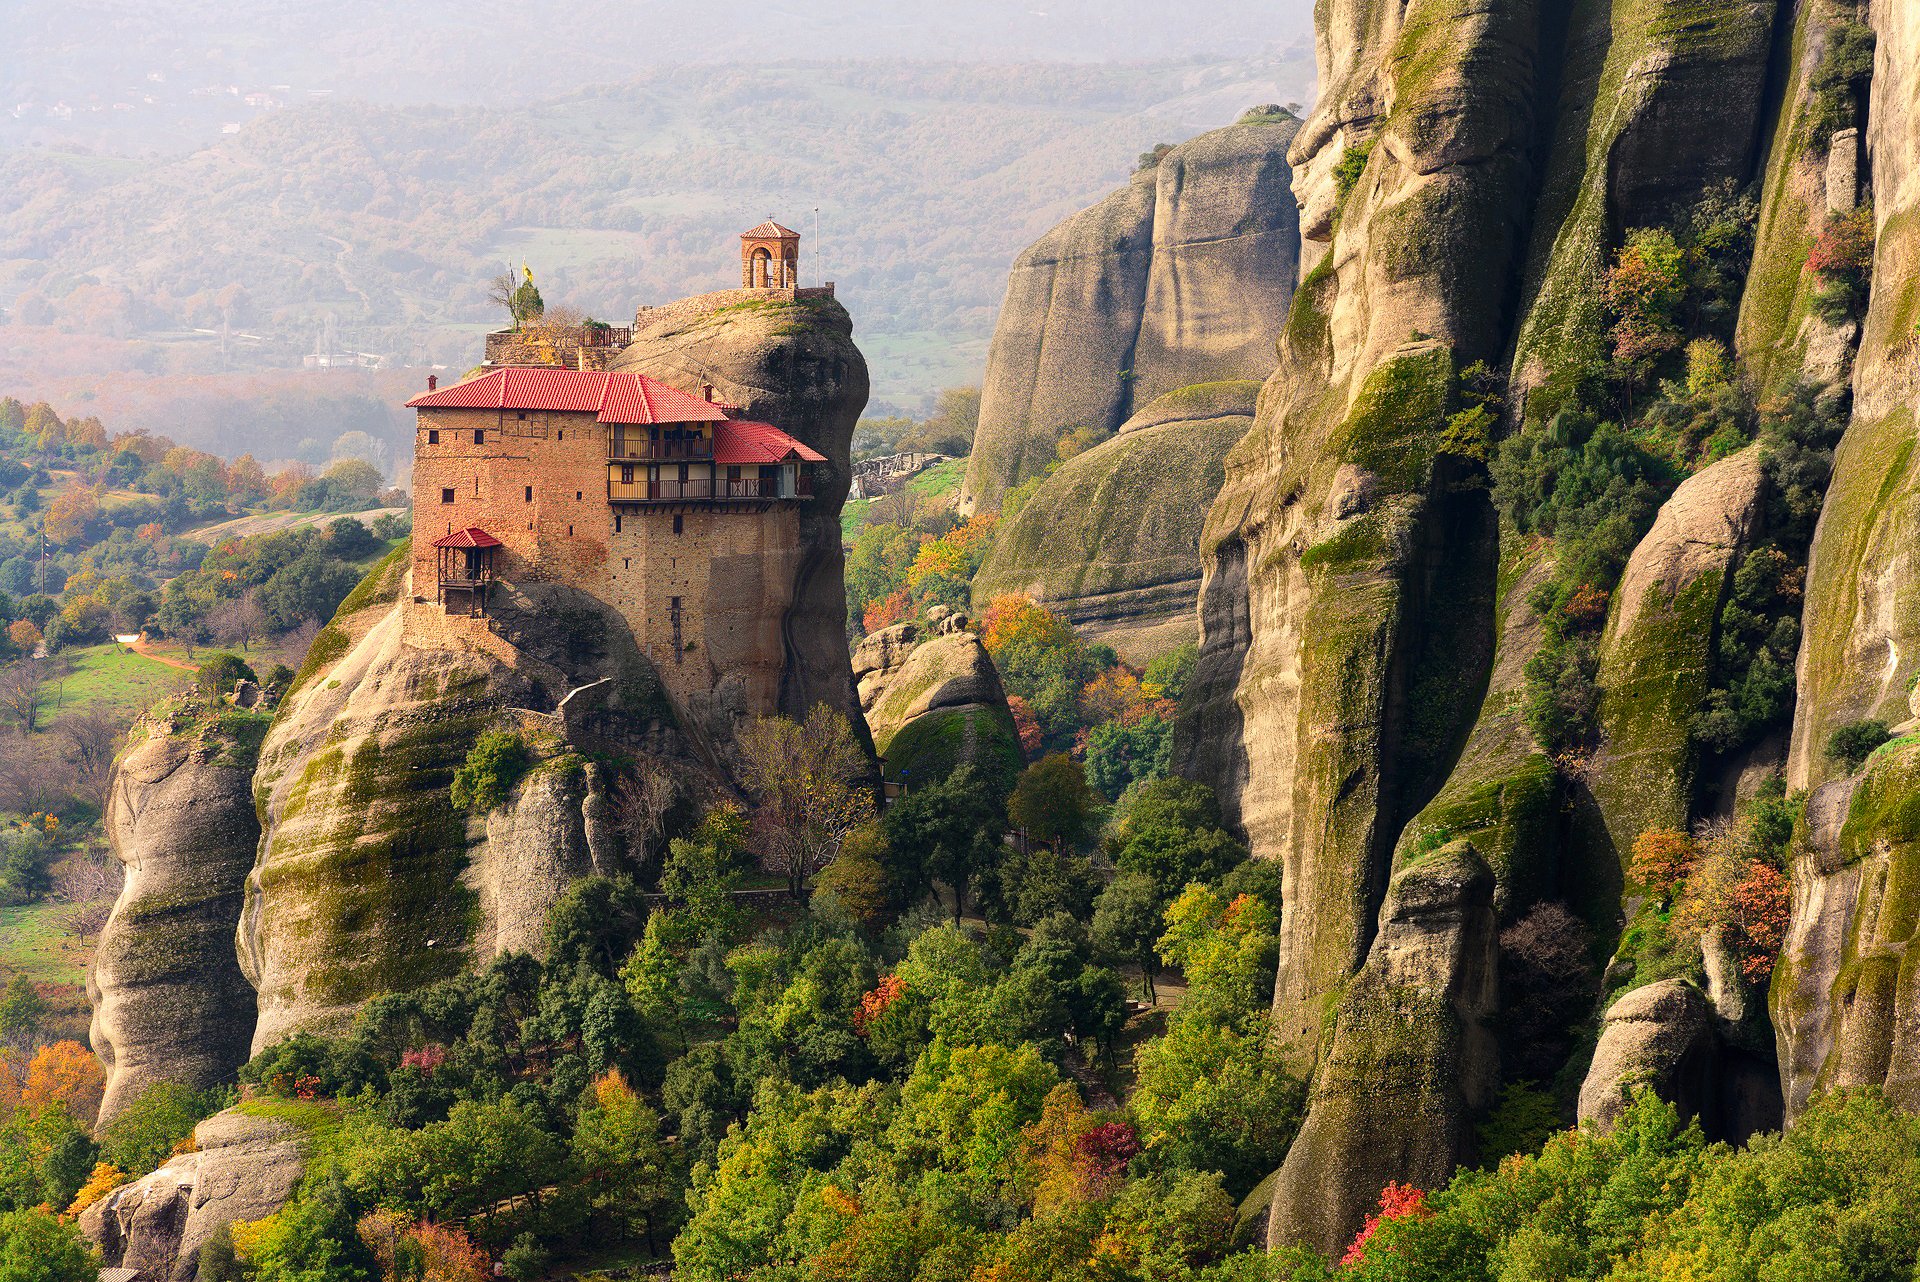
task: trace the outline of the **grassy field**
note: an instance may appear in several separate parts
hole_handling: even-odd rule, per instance
[[[929,498],[953,498],[964,479],[968,463],[966,456],[946,461],[926,469],[908,480],[908,487],[913,493]]]
[[[48,682],[41,693],[40,716],[43,724],[50,724],[65,712],[98,706],[132,716],[186,684],[189,674],[111,642],[101,645],[76,649],[64,653],[72,668],[65,676]]]
[[[91,950],[78,944],[62,930],[61,917],[68,910],[65,904],[42,903],[28,906],[0,907],[0,977],[21,973],[35,982],[67,986],[84,984],[86,967]]]

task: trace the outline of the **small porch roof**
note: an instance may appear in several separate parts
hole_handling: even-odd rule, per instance
[[[493,548],[502,546],[501,541],[479,527],[468,527],[434,541],[433,546],[437,548]]]

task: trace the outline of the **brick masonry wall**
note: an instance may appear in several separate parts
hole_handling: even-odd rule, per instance
[[[619,610],[681,707],[703,722],[722,716],[764,715],[776,710],[784,655],[783,630],[800,567],[799,506],[612,505],[607,498],[606,428],[591,414],[543,415],[545,435],[527,435],[512,411],[429,409],[418,412],[414,469],[413,579],[415,600],[434,601],[438,571],[436,540],[462,528],[479,527],[504,543],[494,557],[495,574],[510,581],[554,580],[589,593]]]

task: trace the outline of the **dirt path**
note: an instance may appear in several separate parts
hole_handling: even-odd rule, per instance
[[[190,672],[197,672],[197,665],[154,652],[149,641],[142,640],[130,644],[128,648],[142,656],[170,667]]]

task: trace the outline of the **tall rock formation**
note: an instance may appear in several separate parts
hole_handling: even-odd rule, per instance
[[[99,1122],[106,1125],[149,1086],[170,1081],[201,1089],[226,1083],[248,1057],[254,1022],[254,996],[235,959],[233,940],[260,831],[252,795],[253,770],[267,718],[188,694],[138,723],[112,777],[105,822],[112,850],[125,869],[123,887],[102,934],[87,981],[94,1015],[90,1041],[108,1071]]]
[[[1799,670],[1799,701],[1787,774],[1790,787],[1812,789],[1806,849],[1794,866],[1794,920],[1771,994],[1782,1076],[1790,1115],[1818,1089],[1858,1085],[1880,1086],[1905,1107],[1920,1108],[1920,933],[1908,888],[1920,874],[1920,845],[1914,819],[1920,795],[1920,544],[1920,450],[1916,450],[1916,391],[1920,384],[1920,137],[1920,16],[1911,5],[1875,0],[1865,12],[1878,37],[1866,131],[1876,247],[1870,301],[1853,368],[1854,417],[1836,452],[1834,474],[1812,548]],[[1890,725],[1903,736],[1876,752],[1855,776],[1824,751],[1836,728],[1870,718]]]
[[[866,393],[866,372],[845,311],[829,298],[778,299],[734,290],[643,312],[621,363],[697,393],[704,382],[749,415],[771,419],[824,454],[812,501],[799,511],[800,542],[766,556],[717,556],[711,569],[718,605],[707,623],[705,692],[672,699],[616,610],[561,582],[496,584],[484,620],[444,614],[396,556],[359,587],[318,640],[265,740],[255,781],[263,829],[237,934],[241,968],[259,993],[255,1052],[297,1030],[340,1031],[368,997],[431,983],[508,951],[538,951],[545,911],[578,875],[614,871],[621,853],[608,818],[610,779],[598,762],[608,756],[654,759],[703,791],[728,789],[733,739],[750,716],[777,710],[801,716],[822,702],[860,722],[846,651],[838,512],[848,484],[848,442]],[[448,789],[480,734],[509,731],[527,746],[529,767],[502,804],[483,814],[457,809]]]
[[[1595,753],[1555,761],[1527,728],[1527,667],[1548,633],[1536,590],[1554,576],[1554,548],[1495,521],[1482,467],[1499,435],[1545,423],[1612,354],[1600,277],[1632,227],[1668,225],[1726,181],[1752,182],[1777,150],[1792,48],[1774,3],[1625,0],[1585,6],[1336,0],[1318,14],[1322,96],[1290,152],[1303,235],[1326,246],[1295,298],[1251,432],[1233,452],[1202,536],[1201,650],[1176,753],[1185,770],[1212,781],[1257,855],[1280,861],[1286,889],[1273,1025],[1292,1065],[1313,1080],[1308,1122],[1275,1185],[1272,1237],[1335,1250],[1351,1237],[1386,1177],[1431,1186],[1472,1154],[1473,1125],[1499,1054],[1470,1056],[1472,1089],[1425,1090],[1456,1073],[1464,1042],[1426,1036],[1380,1011],[1379,973],[1398,973],[1406,953],[1403,879],[1464,839],[1489,876],[1496,932],[1550,899],[1572,904],[1609,945],[1624,918],[1625,851],[1641,828],[1700,817],[1694,716],[1719,661],[1713,643],[1733,572],[1758,532],[1769,494],[1758,450],[1731,457],[1681,487],[1632,559],[1597,651]],[[1477,949],[1425,948],[1420,992],[1477,993],[1485,955]],[[1370,1111],[1349,1106],[1357,1066],[1391,1065],[1395,1083]],[[1779,348],[1778,329],[1743,320],[1742,356]],[[1792,239],[1768,200],[1760,239]],[[1795,380],[1801,346],[1790,351],[1774,387]],[[1764,1083],[1746,1116],[1765,1115]]]
[[[1299,244],[1286,150],[1299,125],[1285,114],[1253,117],[1177,146],[1106,199],[1062,224],[1021,254],[1014,265],[990,352],[977,435],[960,501],[964,511],[997,510],[1006,489],[1043,472],[1062,433],[1081,426],[1111,435],[1134,413],[1165,393],[1196,383],[1263,377],[1274,367],[1274,344],[1296,281]]]

